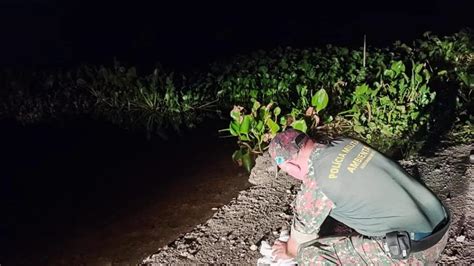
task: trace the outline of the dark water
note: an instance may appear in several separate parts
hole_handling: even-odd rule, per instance
[[[247,174],[229,159],[235,147],[235,139],[219,139],[217,133],[218,128],[226,127],[225,123],[209,123],[196,130],[185,133],[185,137],[174,136],[167,142],[157,139],[147,141],[143,135],[119,129],[114,126],[86,119],[57,124],[23,127],[10,123],[2,122],[0,144],[1,150],[0,191],[1,195],[0,248],[0,265],[51,265],[58,264],[69,265],[90,264],[105,265],[112,263],[134,264],[180,234],[203,222],[213,214],[212,208],[221,206],[237,195],[238,191],[248,187]]]

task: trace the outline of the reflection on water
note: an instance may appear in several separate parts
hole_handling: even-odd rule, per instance
[[[203,126],[201,130],[185,133],[186,137],[172,136],[169,142],[158,140],[148,141],[141,135],[87,120],[70,122],[62,126],[48,125],[25,128],[3,122],[1,144],[2,150],[1,199],[2,214],[0,246],[0,262],[35,265],[48,264],[107,264],[111,262],[129,264],[135,264],[158,248],[175,239],[179,234],[192,229],[196,224],[204,222],[213,214],[212,208],[224,205],[241,190],[249,186],[246,173],[233,164],[230,157],[235,147],[235,139],[218,139],[216,130],[225,126],[217,123]]]

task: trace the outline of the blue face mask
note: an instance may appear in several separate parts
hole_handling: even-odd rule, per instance
[[[276,158],[275,156],[275,161],[277,165],[279,165],[283,163],[284,161],[285,163],[285,159],[281,156],[277,156]]]

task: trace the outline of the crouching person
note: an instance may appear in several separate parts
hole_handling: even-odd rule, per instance
[[[359,264],[389,265],[394,264],[417,264],[421,265],[435,263],[446,246],[450,221],[449,212],[432,192],[405,171],[396,163],[366,144],[354,139],[346,138],[335,139],[326,144],[317,143],[302,132],[290,128],[274,137],[269,146],[269,153],[280,169],[303,182],[296,198],[289,242],[277,242],[272,246],[275,259],[284,259],[295,258],[301,264],[342,264],[346,265]],[[328,215],[353,229],[357,234],[340,237],[330,237],[318,238],[319,228]]]

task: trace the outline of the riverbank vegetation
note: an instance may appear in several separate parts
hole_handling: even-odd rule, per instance
[[[272,136],[288,127],[294,127],[315,136],[342,134],[360,138],[385,151],[401,150],[403,154],[422,149],[425,144],[447,135],[460,142],[472,141],[474,136],[473,123],[474,57],[472,32],[466,29],[449,36],[440,37],[428,32],[411,43],[396,42],[386,48],[370,47],[351,48],[331,46],[312,48],[279,48],[269,51],[257,51],[253,54],[237,56],[226,62],[216,62],[207,69],[191,74],[180,74],[157,67],[150,73],[139,73],[136,68],[123,65],[116,61],[112,66],[98,66],[84,65],[71,70],[28,71],[4,70],[0,71],[0,119],[14,119],[23,124],[60,120],[76,115],[90,115],[116,124],[128,129],[143,130],[150,137],[158,135],[164,138],[170,133],[197,126],[206,119],[230,119],[230,126],[221,133],[236,137],[240,149],[234,153],[234,159],[250,169],[252,155],[263,153]]]

